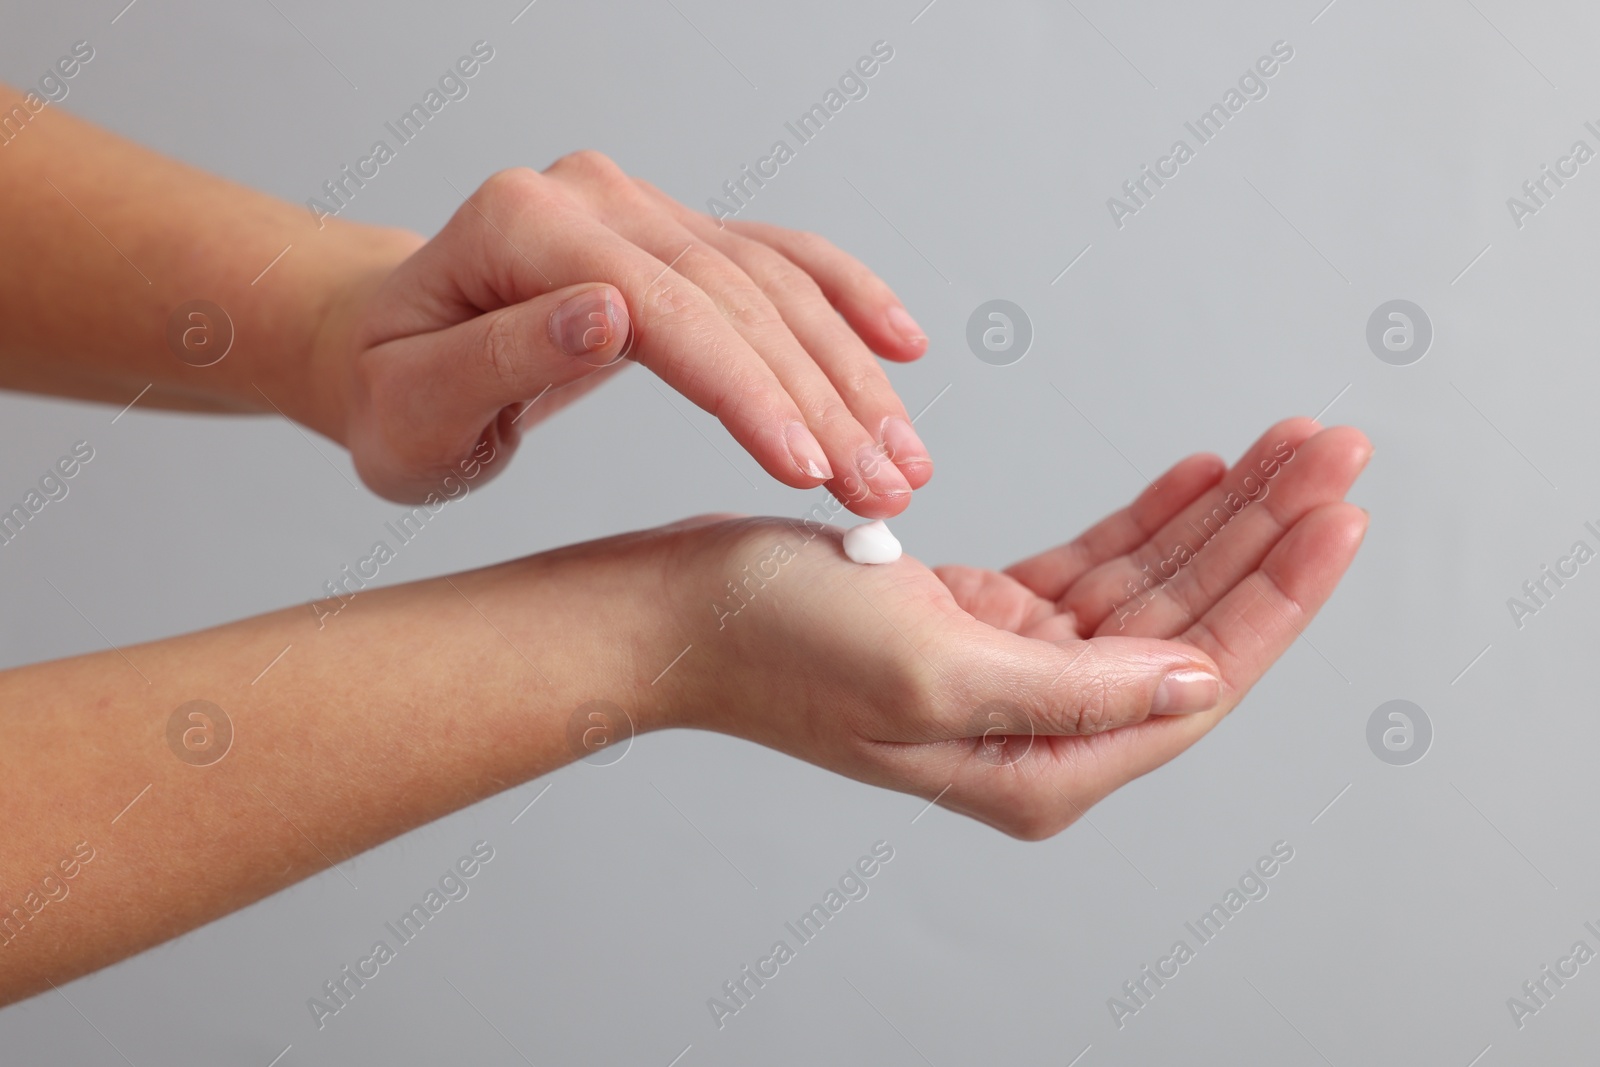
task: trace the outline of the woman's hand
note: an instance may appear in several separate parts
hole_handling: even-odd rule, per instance
[[[1041,839],[1062,830],[1097,800],[1183,751],[1227,714],[1309,623],[1353,559],[1368,522],[1364,511],[1341,500],[1372,452],[1360,432],[1293,418],[1270,429],[1230,471],[1216,456],[1195,455],[1174,466],[1132,504],[1070,542],[997,573],[956,566],[930,570],[909,557],[887,566],[858,566],[844,560],[837,529],[768,519],[711,521],[678,535],[699,562],[683,568],[702,591],[682,631],[693,647],[667,677],[683,707],[675,721],[745,737],[865,781],[925,796],[1025,839]]]
[[[927,340],[886,285],[860,263],[817,236],[754,223],[716,221],[685,208],[595,152],[578,152],[539,172],[520,168],[494,175],[463,205],[440,233],[394,270],[356,278],[328,313],[314,359],[318,375],[342,401],[342,437],[367,485],[392,500],[420,500],[485,441],[493,446],[495,470],[510,456],[522,430],[604,379],[624,359],[636,360],[719,420],[770,475],[795,488],[826,486],[855,512],[872,518],[898,514],[931,475],[931,461],[873,353],[900,362],[920,357]]]
[[[515,168],[489,178],[430,242],[415,233],[355,223],[256,193],[109,135],[54,108],[9,148],[0,176],[0,220],[9,253],[0,264],[0,388],[180,410],[279,413],[344,444],[367,485],[390,499],[422,502],[489,453],[491,475],[511,456],[521,431],[602,380],[625,360],[637,361],[719,420],[770,474],[793,488],[826,485],[855,512],[877,518],[899,513],[931,475],[931,461],[876,357],[909,362],[924,353],[927,339],[886,285],[861,264],[815,235],[693,213],[591,151],[574,153],[541,172]],[[23,104],[23,94],[0,84],[0,113]],[[600,432],[629,434],[614,421]]]
[[[100,967],[236,909],[388,839],[584,756],[586,709],[598,700],[624,708],[639,731],[681,726],[727,731],[865,781],[917,794],[1030,840],[1055,834],[1101,797],[1183,751],[1231,709],[1308,623],[1352,560],[1367,516],[1341,499],[1371,452],[1359,432],[1293,419],[1274,428],[1228,473],[1209,455],[1185,459],[1133,503],[1072,542],[999,573],[952,567],[931,571],[910,558],[875,567],[847,562],[835,527],[780,519],[703,519],[568,547],[462,574],[361,591],[321,614],[302,605],[196,633],[0,672],[0,791],[15,827],[0,837],[0,869],[49,871],[82,834],[103,857],[71,891],[80,902],[12,937],[0,978],[0,1005]],[[171,725],[197,700],[216,721],[248,724],[213,752],[175,744]]]

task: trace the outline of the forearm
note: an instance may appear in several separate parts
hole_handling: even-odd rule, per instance
[[[413,234],[328,219],[321,228],[306,209],[253,191],[137,146],[50,106],[30,118],[23,132],[0,147],[0,228],[6,253],[0,260],[0,387],[125,404],[149,384],[140,405],[203,410],[273,411],[273,406],[338,440],[343,432],[337,383],[321,383],[313,365],[317,336],[327,314],[351,288],[374,285],[423,241]],[[176,356],[168,343],[168,323],[175,309],[193,300],[207,300],[225,309],[235,337],[225,359],[211,366],[195,367]],[[23,105],[19,91],[0,85],[0,115]]]
[[[558,767],[574,758],[567,731],[572,710],[593,699],[625,707],[640,730],[666,725],[668,685],[649,685],[674,653],[637,594],[655,572],[639,554],[586,546],[447,578],[356,594],[336,616],[319,619],[305,605],[187,636],[0,673],[0,789],[8,827],[0,843],[0,1004],[126,957],[339,863],[391,837]],[[220,706],[235,731],[230,748],[214,763],[182,759],[167,737],[173,711],[195,699]],[[94,855],[67,878],[63,867],[81,841]]]

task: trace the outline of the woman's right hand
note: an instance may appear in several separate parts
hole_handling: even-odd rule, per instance
[[[888,286],[861,263],[816,235],[753,222],[716,220],[690,210],[593,151],[566,155],[542,172],[518,167],[489,177],[430,242],[394,237],[373,269],[354,272],[328,303],[311,360],[324,414],[312,421],[347,445],[360,475],[376,493],[400,501],[421,500],[483,444],[491,445],[490,477],[510,458],[524,430],[610,376],[626,359],[642,364],[693,403],[710,412],[772,477],[796,489],[825,485],[854,512],[873,518],[897,515],[932,474],[932,461],[877,358],[907,362],[922,356],[928,341]]]
[[[845,559],[837,527],[775,519],[695,519],[659,533],[671,556],[673,640],[693,643],[657,685],[673,709],[653,724],[708,728],[744,737],[864,781],[934,799],[1021,838],[1040,839],[1061,831],[1100,798],[1185,750],[1222,718],[1290,645],[1328,598],[1356,552],[1367,525],[1366,512],[1342,500],[1372,451],[1361,433],[1294,418],[1271,428],[1230,471],[1215,455],[1182,460],[1132,503],[1074,540],[999,573],[954,566],[931,570],[908,556],[888,565],[860,566]],[[1171,573],[1159,591],[1139,586],[1143,574]],[[1193,549],[1183,563],[1163,565],[1181,542]]]

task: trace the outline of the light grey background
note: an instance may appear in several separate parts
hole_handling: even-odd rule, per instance
[[[50,5],[7,0],[0,18],[0,77],[30,82],[79,38],[97,49],[64,106],[144,143],[297,202],[355,157],[475,39],[493,43],[496,59],[358,198],[348,216],[433,231],[484,176],[590,146],[698,207],[880,38],[896,57],[754,202],[749,215],[826,233],[888,278],[932,336],[928,357],[890,373],[929,442],[939,473],[894,528],[918,558],[999,565],[1076,533],[1189,450],[1239,451],[1278,416],[1316,413],[1366,429],[1377,452],[1352,497],[1374,516],[1367,543],[1333,602],[1240,708],[1183,758],[1122,790],[1050,843],[1022,844],[962,818],[718,735],[653,734],[614,767],[570,766],[357,858],[322,875],[158,949],[0,1013],[0,1059],[9,1064],[239,1064],[397,1063],[884,1064],[1485,1064],[1567,1063],[1594,1047],[1600,963],[1591,964],[1519,1032],[1505,1001],[1600,919],[1595,655],[1600,566],[1587,567],[1519,631],[1505,602],[1600,518],[1594,321],[1600,161],[1592,163],[1519,231],[1504,202],[1600,118],[1600,14],[1585,4],[1478,0],[1150,3],[915,0],[758,5],[711,0],[574,1],[469,0],[450,4],[148,1]],[[345,455],[279,421],[175,416],[0,396],[0,498],[10,503],[79,438],[97,458],[0,558],[4,666],[169,635],[308,599],[400,509],[348,485]],[[408,581],[714,508],[799,515],[817,498],[771,484],[709,419],[637,369],[537,430],[508,474],[446,511],[383,575]],[[480,836],[498,850],[470,890],[319,1033],[305,1002]],[[879,838],[897,857],[724,1031],[714,1028],[705,1002]],[[1105,202],[1280,39],[1295,58],[1145,209],[1117,230]],[[1270,888],[1119,1031],[1106,1004],[1281,838],[1296,851]],[[1037,332],[1031,353],[1011,367],[986,366],[965,348],[966,316],[992,297],[1020,303]],[[1394,297],[1420,303],[1437,331],[1431,352],[1413,367],[1384,365],[1365,346],[1367,315]],[[1428,757],[1407,768],[1380,763],[1364,741],[1368,715],[1395,697],[1418,702],[1436,730]]]

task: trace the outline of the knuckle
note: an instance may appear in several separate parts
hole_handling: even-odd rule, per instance
[[[581,149],[558,158],[548,169],[547,173],[592,185],[609,192],[623,192],[640,196],[645,195],[620,166],[603,153],[592,149]]]
[[[1103,732],[1115,725],[1115,681],[1091,644],[1081,654],[1081,660],[1070,676],[1069,702],[1061,713],[1063,728],[1072,734],[1089,735]]]
[[[1102,671],[1093,671],[1079,683],[1076,705],[1072,711],[1072,724],[1075,734],[1088,735],[1104,732],[1115,725],[1114,719],[1113,682]]]
[[[597,150],[585,148],[568,153],[560,157],[550,165],[549,170],[565,171],[596,174],[611,170],[621,171],[611,159]]]
[[[842,395],[853,400],[869,400],[891,412],[896,406],[886,375],[870,356],[865,356],[835,375],[836,386]]]
[[[518,329],[512,316],[501,314],[492,314],[487,324],[480,356],[484,370],[500,385],[511,388],[519,378],[522,347]]]
[[[670,326],[706,316],[713,311],[707,298],[689,282],[673,280],[670,276],[663,278],[644,292],[637,302],[636,321],[654,326]],[[631,308],[636,301],[629,301]]]
[[[479,189],[490,204],[508,203],[513,204],[522,203],[540,187],[542,176],[537,170],[523,166],[498,170],[482,183]]]
[[[725,296],[725,317],[736,326],[758,333],[763,333],[784,327],[783,319],[775,307],[760,290],[752,288],[734,289]]]
[[[855,417],[842,400],[836,396],[825,395],[802,403],[801,407],[808,424],[815,429],[834,426],[843,423],[846,427],[855,422]]]

